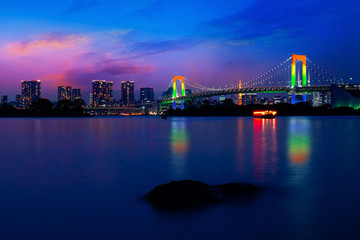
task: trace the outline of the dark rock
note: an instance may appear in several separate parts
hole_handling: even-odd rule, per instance
[[[237,198],[251,195],[260,191],[260,188],[248,183],[234,183],[212,186],[198,181],[184,180],[182,181],[173,181],[169,183],[157,186],[145,196],[147,200],[155,206],[161,207],[178,208],[176,207],[184,208],[204,206],[212,204],[217,204],[231,198]]]
[[[157,186],[145,196],[147,197],[148,201],[155,205],[169,207],[173,206],[186,207],[203,205],[222,202],[212,191],[211,187],[204,183],[197,181],[185,180],[183,181],[173,181],[169,183]]]

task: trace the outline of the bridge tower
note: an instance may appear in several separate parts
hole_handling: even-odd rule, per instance
[[[306,67],[306,55],[300,55],[292,54],[292,65],[291,70],[292,68],[291,75],[291,87],[295,87],[296,85],[296,63],[297,61],[301,61],[302,63],[302,85],[301,83],[299,87],[304,86],[306,86],[307,82],[306,76],[307,78]],[[292,104],[295,104],[296,102],[295,97],[295,93],[293,93],[292,96]],[[306,94],[303,94],[303,101],[306,101]]]
[[[239,93],[238,105],[242,105],[242,95],[243,94]],[[241,79],[239,81],[239,89],[241,89],[242,88]]]
[[[173,98],[175,99],[177,96],[177,80],[180,80],[181,82],[181,91],[182,89],[181,94],[182,92],[181,96],[185,96],[185,89],[184,76],[173,76]],[[174,99],[173,104],[173,109],[176,109],[176,102]],[[182,101],[181,104],[181,109],[184,109],[184,101]]]

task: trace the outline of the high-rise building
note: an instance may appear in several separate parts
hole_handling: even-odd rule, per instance
[[[24,108],[28,108],[32,102],[33,102],[41,97],[41,81],[39,80],[27,81],[23,81],[22,79],[22,107]]]
[[[21,102],[22,96],[18,94],[17,96],[16,94],[16,103],[15,107],[17,108],[21,108],[21,104],[22,106]]]
[[[150,104],[154,102],[154,92],[153,88],[140,88],[140,103],[143,104]]]
[[[185,89],[185,93],[186,97],[187,95],[191,95],[192,93],[192,89]]]
[[[72,89],[72,93],[71,98],[72,101],[76,99],[81,99],[81,89],[74,89],[76,88]]]
[[[71,86],[58,86],[58,101],[65,100],[71,100],[72,88]]]
[[[6,103],[4,104],[8,103],[8,96],[6,95],[2,96],[1,97],[1,104],[3,104]]]
[[[109,81],[101,80],[93,80],[92,85],[92,103],[91,101],[92,106],[96,107],[103,106],[101,107],[108,106],[113,103],[113,82]]]
[[[133,105],[134,103],[134,81],[122,81],[121,84],[121,98],[123,105],[128,106]]]

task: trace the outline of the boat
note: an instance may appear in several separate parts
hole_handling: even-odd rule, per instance
[[[275,118],[275,117],[277,113],[276,111],[266,110],[264,111],[254,111],[253,114],[254,118],[261,118],[270,119]]]

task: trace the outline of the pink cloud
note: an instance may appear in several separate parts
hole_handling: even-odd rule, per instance
[[[42,78],[52,82],[54,86],[62,85],[66,84],[73,85],[80,87],[84,87],[88,86],[91,81],[95,79],[101,79],[105,78],[109,80],[116,79],[120,77],[126,76],[143,75],[149,74],[155,70],[155,68],[151,66],[139,64],[129,61],[113,61],[105,60],[107,61],[98,62],[93,64],[89,62],[82,67],[71,68],[61,73],[54,74],[50,74],[42,77]]]
[[[90,41],[88,37],[82,36],[75,34],[67,34],[56,32],[54,33],[50,33],[45,35],[39,36],[31,40],[14,42],[8,43],[5,48],[9,54],[19,56],[23,55],[27,55],[40,52],[47,52],[57,50],[62,50],[67,49],[74,48],[82,44],[86,44]]]

